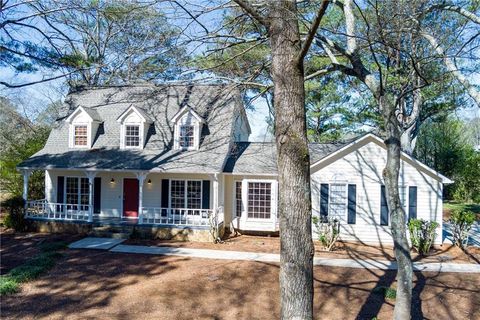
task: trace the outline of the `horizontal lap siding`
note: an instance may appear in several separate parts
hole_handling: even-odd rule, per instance
[[[347,212],[340,218],[341,224],[341,238],[345,240],[359,240],[371,243],[393,244],[389,226],[380,226],[380,187],[383,183],[382,173],[386,162],[386,150],[375,142],[371,142],[335,161],[328,164],[324,167],[313,167],[312,172],[312,202],[313,214],[319,215],[320,202],[320,183],[331,183],[335,181],[357,185],[357,206],[356,225],[347,225]],[[402,161],[400,176],[400,185],[417,185],[417,218],[437,221],[441,224],[442,211],[441,192],[441,183],[417,169],[409,163]],[[441,243],[441,229],[439,226],[436,242]]]

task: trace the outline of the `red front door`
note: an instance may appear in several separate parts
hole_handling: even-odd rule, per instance
[[[137,179],[124,179],[123,186],[123,217],[138,217],[139,193],[139,183]]]

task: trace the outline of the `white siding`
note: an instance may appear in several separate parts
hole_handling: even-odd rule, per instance
[[[351,225],[347,224],[347,212],[341,219],[341,239],[346,240],[359,240],[369,243],[376,243],[393,244],[389,226],[380,226],[380,187],[383,183],[382,172],[386,163],[386,150],[374,141],[372,140],[350,153],[342,154],[334,159],[312,169],[312,207],[314,215],[319,215],[320,199],[320,183],[342,182],[356,185],[357,197],[356,202],[357,206],[356,223]],[[441,244],[442,202],[442,184],[438,180],[418,169],[405,159],[402,160],[400,173],[399,184],[406,187],[417,186],[417,217],[429,220],[436,220],[440,225],[437,234],[436,242]],[[408,204],[408,188],[407,190],[407,206]]]
[[[123,209],[123,178],[129,178],[136,179],[135,173],[121,172],[98,172],[96,177],[100,177],[102,182],[101,197],[101,211],[100,216],[105,217],[121,217]],[[145,180],[143,188],[143,207],[161,207],[161,183],[162,179],[189,179],[210,180],[210,208],[213,208],[213,176],[207,175],[191,175],[150,173]],[[47,199],[51,202],[57,202],[56,195],[58,176],[69,176],[86,177],[85,173],[81,171],[59,170],[48,170],[49,184],[46,183],[46,191]],[[111,178],[115,180],[111,184]],[[148,185],[148,179],[152,181]]]

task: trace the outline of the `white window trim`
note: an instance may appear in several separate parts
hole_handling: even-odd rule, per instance
[[[91,130],[91,122],[81,122],[75,123],[75,122],[70,124],[69,141],[69,146],[70,148],[81,149],[87,149],[91,148],[92,143]],[[75,127],[78,126],[86,126],[87,128],[87,144],[85,145],[75,145]]]
[[[177,150],[190,151],[199,149],[200,141],[200,137],[201,133],[200,130],[202,122],[197,119],[197,116],[189,111],[186,111],[182,116],[175,120],[174,131],[174,149]],[[180,126],[194,126],[194,145],[190,147],[184,147],[180,146]],[[187,122],[182,122],[182,120],[187,114],[192,114],[191,120]]]
[[[399,185],[399,195],[400,201],[401,203],[400,188],[405,188],[405,203],[403,207],[406,216],[407,222],[408,224],[409,210],[409,189],[410,185],[408,184],[403,184],[405,185]],[[381,225],[381,186],[385,186],[385,191],[386,193],[386,188],[385,183],[381,184],[380,185],[380,189],[379,200],[380,198],[379,206],[380,210],[379,215],[378,226],[383,227],[390,227],[391,225],[391,218],[392,217],[388,216],[388,224],[386,225]],[[416,186],[417,188],[417,216],[418,214],[418,185],[411,185],[412,186]]]
[[[271,222],[277,220],[277,194],[278,184],[276,180],[260,179],[242,179],[242,198],[243,210],[241,216],[243,220],[250,222]],[[271,183],[271,203],[270,207],[271,211],[270,214],[270,218],[252,218],[248,217],[248,183]]]
[[[183,181],[184,183],[184,206],[181,208],[174,208],[177,209],[185,209],[200,210],[202,209],[203,201],[203,180],[201,179],[179,179],[171,178],[173,179],[169,179],[169,195],[168,197],[169,201],[168,205],[169,209],[173,209],[171,205],[171,198],[172,200],[171,194],[171,190],[172,180],[175,181]],[[187,188],[187,181],[199,181],[200,183],[200,188],[201,200],[200,207],[199,209],[187,208],[188,199],[187,198],[188,191]]]
[[[239,218],[241,218],[245,210],[244,203],[243,198],[244,200],[243,193],[243,180],[238,180],[238,179],[233,181],[233,203],[232,210],[233,214],[232,219]],[[237,201],[236,194],[236,184],[239,183],[241,184],[241,208],[240,212],[237,212],[236,199]]]
[[[345,208],[343,214],[338,218],[348,221],[348,185],[353,183],[343,182],[330,182],[328,183],[329,187],[328,209],[328,217],[332,216],[331,215],[331,211],[330,209],[331,203],[331,199],[332,185],[344,185],[345,187]]]
[[[141,123],[123,123],[122,126],[121,133],[122,131],[123,147],[125,149],[143,149],[143,131],[144,125]],[[127,146],[126,143],[126,127],[128,126],[137,126],[139,129],[139,145],[137,146]]]
[[[88,178],[81,176],[64,176],[64,182],[63,195],[64,201],[63,199],[65,205],[76,205],[80,208],[81,206],[85,206],[85,204],[81,204],[81,179],[87,179],[88,181]],[[78,198],[77,204],[68,204],[67,201],[67,179],[76,179],[78,188],[77,194]],[[88,191],[89,198],[90,200],[90,186],[89,188],[89,193]],[[57,187],[58,189],[58,184]]]
[[[120,143],[121,149],[143,149],[144,145],[144,132],[145,124],[142,122],[126,122],[121,124],[120,135]],[[126,126],[138,126],[139,128],[139,145],[137,146],[126,146],[125,136],[126,132]]]

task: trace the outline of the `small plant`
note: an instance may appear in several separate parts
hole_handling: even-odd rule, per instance
[[[377,286],[379,287],[375,287],[373,290],[374,293],[378,293],[383,295],[385,299],[389,299],[392,300],[396,299],[396,289],[394,288],[382,286]]]
[[[421,219],[411,219],[408,223],[408,227],[410,234],[410,239],[413,247],[416,251],[422,255],[426,255],[430,250],[433,243],[437,235],[435,231],[439,224],[434,221],[429,221]]]
[[[3,202],[2,205],[8,212],[4,219],[3,223],[6,228],[11,228],[17,231],[25,231],[26,227],[26,223],[24,217],[24,208],[25,202],[22,197],[17,196],[8,199]]]
[[[316,216],[312,216],[312,222],[316,230],[318,237],[318,239],[321,243],[326,251],[331,251],[335,244],[338,239],[340,232],[340,222],[336,219],[327,219],[324,223]]]
[[[461,248],[465,248],[464,247],[468,239],[468,234],[472,226],[475,222],[476,217],[474,213],[470,211],[453,210],[449,221],[452,225],[452,233],[454,244]]]

